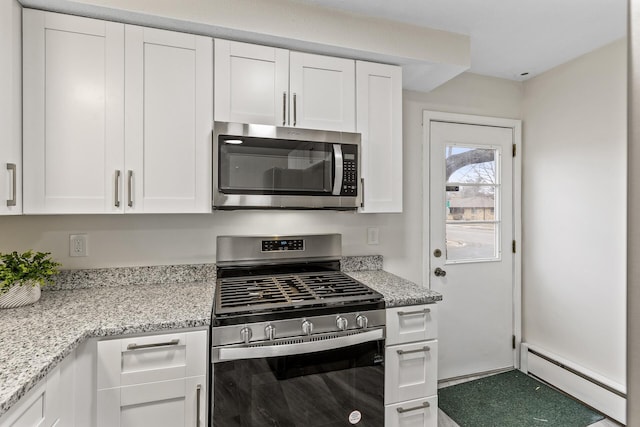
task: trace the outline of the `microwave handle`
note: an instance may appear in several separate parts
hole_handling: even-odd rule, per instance
[[[339,196],[341,192],[343,180],[344,168],[343,156],[341,146],[340,144],[333,144],[333,149],[335,169],[334,181],[332,195]]]

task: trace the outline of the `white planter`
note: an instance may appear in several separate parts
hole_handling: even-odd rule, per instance
[[[41,293],[40,285],[37,282],[34,286],[31,282],[26,282],[21,285],[15,284],[5,293],[0,295],[0,308],[11,308],[18,307],[35,303],[40,299]]]

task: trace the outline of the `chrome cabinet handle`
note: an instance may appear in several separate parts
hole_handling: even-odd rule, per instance
[[[293,126],[295,127],[297,123],[297,95],[295,92],[293,95]]]
[[[421,314],[426,314],[430,313],[431,310],[428,308],[424,308],[426,309],[416,311],[412,311],[408,312],[400,311],[397,312],[398,316],[403,316]]]
[[[201,386],[199,383],[196,388],[196,427],[200,427],[200,421],[201,401]]]
[[[283,117],[282,126],[285,126],[286,124],[286,107],[287,95],[287,91],[283,92]]]
[[[180,340],[178,339],[172,339],[171,341],[158,343],[148,344],[138,345],[134,343],[130,344],[127,346],[127,350],[136,350],[143,349],[160,347],[169,346],[175,346],[179,344]]]
[[[128,174],[128,205],[129,207],[133,207],[132,188],[133,171],[129,169]]]
[[[6,206],[11,207],[16,206],[17,202],[17,168],[16,164],[12,163],[7,163],[6,166],[7,171],[12,171],[12,197],[6,201]]]
[[[415,407],[407,408],[398,407],[397,410],[397,412],[401,414],[404,413],[408,412],[422,409],[430,407],[430,406],[429,402],[424,401],[421,405]]]
[[[430,351],[430,347],[428,346],[423,346],[422,348],[413,350],[397,350],[397,354],[402,355],[414,353],[426,352]]]
[[[115,201],[114,203],[115,207],[120,207],[119,192],[119,184],[121,172],[120,170],[116,170],[115,173],[115,185],[114,183],[115,189],[115,195],[114,197]]]
[[[445,277],[446,275],[447,274],[445,270],[444,270],[439,267],[437,267],[434,271],[434,275],[438,277]]]

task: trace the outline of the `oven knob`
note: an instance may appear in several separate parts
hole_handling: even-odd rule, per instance
[[[348,326],[348,322],[347,319],[341,316],[338,316],[336,320],[336,325],[339,330],[343,331],[347,330]]]
[[[356,323],[358,327],[359,328],[363,329],[368,327],[368,318],[363,315],[358,315],[356,318]]]
[[[275,327],[271,325],[267,325],[265,328],[265,335],[268,340],[274,340],[276,336],[276,329]]]
[[[247,345],[252,337],[252,331],[250,328],[246,327],[245,327],[240,330],[241,341],[242,340]]]
[[[311,334],[313,331],[313,323],[307,320],[304,320],[302,323],[302,332],[306,335],[311,335]]]

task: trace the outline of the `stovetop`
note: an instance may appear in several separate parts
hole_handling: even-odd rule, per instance
[[[313,272],[309,273],[241,277],[222,279],[218,280],[215,313],[219,315],[228,313],[235,314],[311,306],[324,306],[354,302],[380,299],[381,295],[341,272]]]
[[[271,238],[255,237],[218,237],[218,275],[213,312],[213,325],[217,326],[267,321],[300,317],[352,312],[384,308],[384,296],[340,271],[339,253],[340,235],[312,235]]]

